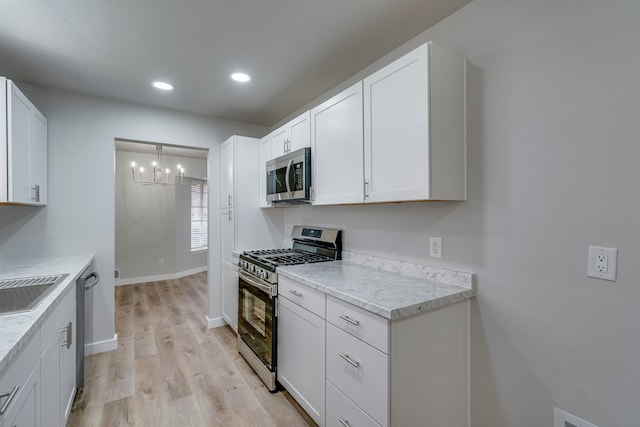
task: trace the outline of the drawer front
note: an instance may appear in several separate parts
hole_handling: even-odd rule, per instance
[[[341,330],[328,322],[327,327],[327,340],[326,361],[327,379],[357,405],[373,418],[377,422],[383,425],[387,424],[389,411],[389,356]]]
[[[11,363],[8,368],[0,377],[0,394],[10,394],[0,399],[0,408],[4,406],[10,400],[4,412],[0,417],[0,424],[5,418],[9,414],[16,403],[21,399],[27,380],[35,367],[39,367],[39,361],[40,355],[39,351],[40,341],[40,335],[37,331],[30,339],[28,343]]]
[[[279,277],[278,286],[278,294],[286,298],[300,306],[310,311],[325,320],[325,294],[319,291],[298,283],[285,277]]]
[[[335,298],[331,296],[327,296],[327,320],[336,326],[353,336],[368,343],[386,354],[390,354],[389,333],[389,323],[387,319]]]
[[[380,424],[377,423],[328,381],[326,383],[326,427],[380,427]]]

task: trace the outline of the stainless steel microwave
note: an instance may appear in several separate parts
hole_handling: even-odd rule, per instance
[[[293,203],[297,204],[306,203],[310,203],[311,175],[311,159],[310,148],[303,148],[266,162],[266,200],[275,203]]]

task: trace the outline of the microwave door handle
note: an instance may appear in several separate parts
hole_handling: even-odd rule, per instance
[[[293,159],[290,159],[287,165],[286,171],[285,174],[285,182],[287,190],[289,197],[293,198],[293,194],[290,187],[290,175],[291,167],[293,163]]]

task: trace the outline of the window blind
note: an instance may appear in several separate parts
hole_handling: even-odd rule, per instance
[[[204,250],[208,249],[208,189],[206,181],[191,179],[191,251]]]

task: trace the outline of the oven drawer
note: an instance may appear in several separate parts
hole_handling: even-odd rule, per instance
[[[319,291],[298,283],[285,277],[280,276],[278,280],[278,295],[284,297],[302,307],[322,318],[325,319],[325,294]]]
[[[380,424],[377,423],[328,381],[326,383],[326,426],[333,426],[342,427],[346,425],[350,427],[380,427]]]
[[[389,354],[389,323],[387,319],[335,298],[331,296],[327,296],[326,320],[355,337],[366,342],[384,353]]]
[[[327,379],[377,422],[386,426],[389,416],[389,356],[334,326],[328,322],[327,326],[326,361]]]

